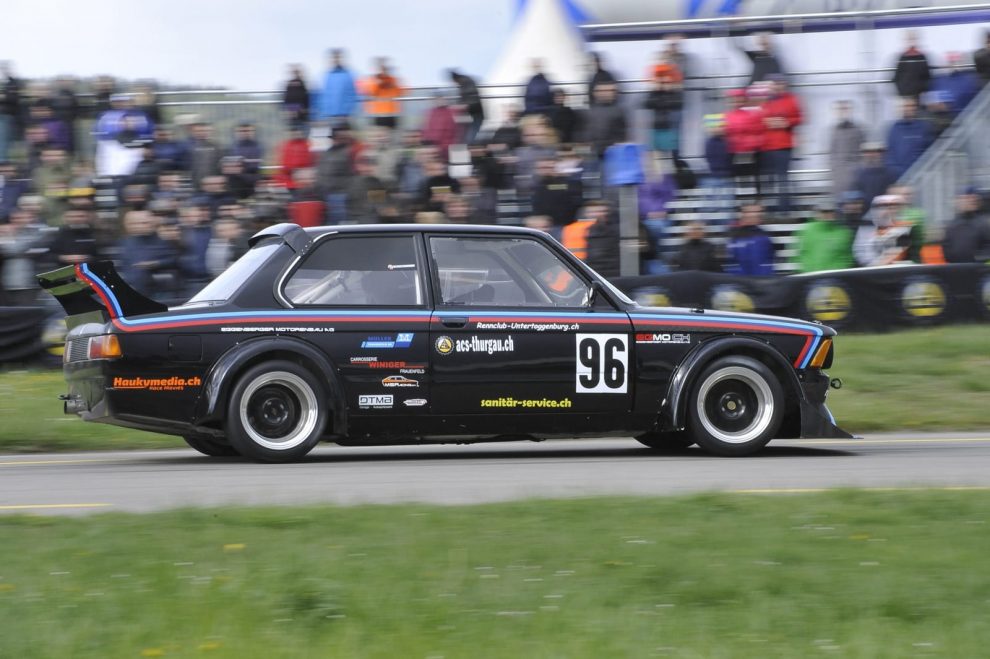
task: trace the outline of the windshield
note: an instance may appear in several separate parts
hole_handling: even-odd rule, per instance
[[[250,250],[243,256],[232,264],[215,279],[189,300],[186,304],[191,304],[228,301],[246,281],[252,275],[262,266],[281,245],[279,241],[272,241],[258,246]]]

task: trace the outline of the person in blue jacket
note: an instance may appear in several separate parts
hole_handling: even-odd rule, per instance
[[[949,52],[946,57],[950,68],[949,72],[936,76],[932,84],[932,92],[943,92],[946,96],[946,101],[953,116],[958,115],[979,92],[981,85],[978,74],[973,70],[963,68],[963,55],[958,52]]]
[[[534,59],[532,63],[533,75],[527,83],[524,94],[524,115],[539,114],[548,114],[553,107],[553,96],[550,82],[543,71],[543,62],[539,59]]]
[[[738,222],[730,234],[727,248],[729,260],[727,272],[743,275],[770,276],[774,274],[775,247],[768,233],[760,226],[763,216],[763,206],[757,202],[750,202],[742,206]]]
[[[346,123],[354,112],[358,101],[358,96],[354,77],[351,72],[344,64],[344,52],[340,49],[331,49],[330,54],[330,66],[325,76],[323,86],[317,99],[316,118],[323,121],[329,121],[332,127]]]
[[[918,103],[914,98],[902,98],[901,103],[901,119],[894,122],[888,133],[886,157],[885,161],[888,168],[895,178],[900,178],[928,148],[934,140],[934,133],[932,125],[926,120],[917,117]]]

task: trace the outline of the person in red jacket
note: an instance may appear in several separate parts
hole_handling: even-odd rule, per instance
[[[725,135],[732,160],[732,172],[736,188],[745,187],[753,187],[758,198],[760,194],[759,159],[763,147],[765,131],[762,111],[759,104],[749,99],[746,90],[736,88],[728,93],[729,110],[725,115]]]
[[[298,186],[294,176],[297,170],[314,166],[314,160],[308,140],[305,134],[305,130],[301,125],[295,124],[290,129],[288,139],[279,146],[279,163],[280,169],[275,178],[281,185],[290,190],[295,190]]]
[[[437,91],[435,97],[434,106],[430,109],[425,119],[421,132],[422,140],[427,143],[431,143],[436,146],[441,159],[445,162],[449,162],[449,150],[452,145],[457,143],[461,132],[457,123],[455,113],[448,100],[442,91]]]
[[[766,129],[762,157],[762,171],[769,191],[777,196],[777,210],[782,214],[790,213],[790,190],[789,171],[795,142],[794,137],[795,129],[802,123],[802,113],[798,98],[788,89],[786,77],[779,74],[769,76],[769,95],[762,105],[764,125]]]

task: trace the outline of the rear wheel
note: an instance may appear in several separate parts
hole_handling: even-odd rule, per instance
[[[303,458],[319,441],[327,420],[326,404],[322,386],[310,372],[298,364],[287,361],[272,361],[253,366],[239,379],[231,394],[228,404],[227,434],[233,447],[246,457],[267,462],[286,462]]]
[[[190,447],[205,455],[215,457],[227,457],[240,455],[229,443],[222,439],[204,436],[187,435],[182,437]]]
[[[644,445],[655,450],[672,451],[677,451],[686,449],[692,446],[696,443],[695,439],[688,432],[682,431],[672,431],[670,432],[653,432],[645,433],[635,437],[635,439]]]
[[[694,382],[688,404],[688,430],[700,446],[711,453],[724,456],[743,456],[752,454],[762,448],[774,437],[782,422],[784,411],[784,396],[782,388],[773,372],[757,359],[741,356],[730,356],[718,359],[708,365]]]

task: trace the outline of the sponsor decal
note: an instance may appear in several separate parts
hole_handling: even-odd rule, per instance
[[[650,307],[668,307],[672,305],[672,296],[667,288],[656,286],[649,286],[636,289],[633,296],[634,300],[640,305]]]
[[[358,400],[360,408],[365,409],[389,409],[393,407],[393,395],[374,394],[372,395],[360,395]]]
[[[284,333],[333,333],[336,328],[328,327],[323,327],[305,326],[301,327],[295,326],[286,326],[282,327],[276,326],[273,331]]]
[[[558,331],[562,332],[579,330],[581,326],[577,323],[555,323],[533,322],[483,322],[476,322],[476,328],[480,330],[501,330],[530,331],[542,332],[551,331]]]
[[[823,322],[839,322],[844,320],[849,316],[852,309],[851,299],[846,289],[836,281],[824,280],[810,285],[805,297],[805,307],[813,319]]]
[[[936,280],[925,278],[920,278],[907,283],[902,290],[901,297],[902,308],[911,316],[921,320],[932,320],[942,315],[946,307],[946,295],[942,286]]]
[[[382,387],[419,387],[419,381],[399,375],[393,375],[387,377],[382,380]]]
[[[691,335],[683,333],[637,333],[635,337],[636,344],[691,344]]]
[[[482,408],[507,408],[511,409],[520,408],[533,408],[566,409],[572,407],[572,402],[569,398],[557,399],[550,399],[546,398],[538,399],[518,399],[510,396],[491,399],[483,399],[479,401]]]
[[[441,336],[434,342],[438,354],[447,355],[453,352],[464,353],[486,353],[490,355],[497,353],[514,351],[514,341],[511,335],[503,339],[495,338],[485,338],[474,336],[463,339],[452,339],[447,336]]]
[[[368,336],[361,344],[361,348],[378,349],[408,348],[411,344],[415,333],[400,333],[394,336],[389,335],[379,336]]]
[[[755,304],[752,298],[739,286],[735,284],[722,284],[713,288],[711,296],[711,307],[717,310],[750,313],[755,310]]]
[[[403,374],[416,374],[420,375],[425,374],[425,367],[414,367],[410,368],[400,368],[399,372]]]
[[[376,357],[363,358],[361,357],[351,357],[350,364],[358,366],[363,366],[372,369],[400,370],[402,372],[420,373],[425,372],[426,364],[421,362],[409,362],[402,360],[380,360]]]
[[[403,401],[403,405],[409,407],[422,407],[427,405],[427,399],[419,398],[409,399]]]
[[[350,357],[350,363],[359,365],[362,364],[367,364],[378,361],[378,358],[369,356],[365,357],[361,356]]]
[[[626,334],[577,334],[575,343],[576,347],[576,382],[575,389],[577,393],[623,394],[627,392],[628,378],[628,338]]]
[[[131,378],[119,377],[114,377],[112,386],[116,389],[128,389],[158,391],[180,391],[190,387],[198,387],[202,385],[201,377],[196,376],[188,378],[177,377],[161,378],[151,378],[135,377]]]

